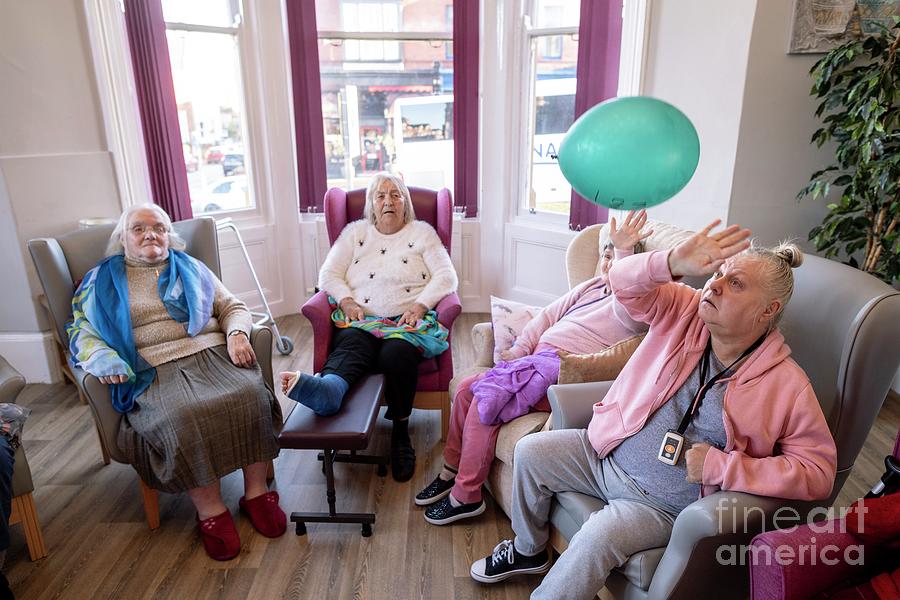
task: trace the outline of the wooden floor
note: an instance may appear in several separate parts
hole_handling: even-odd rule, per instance
[[[30,562],[20,525],[13,526],[5,572],[19,600],[54,598],[165,598],[199,600],[204,598],[421,599],[527,598],[539,578],[531,577],[497,586],[481,586],[469,578],[469,563],[489,552],[498,540],[513,537],[507,517],[488,500],[488,510],[476,521],[444,527],[428,526],[412,497],[435,476],[440,464],[439,413],[415,410],[411,429],[419,460],[414,478],[403,485],[377,476],[372,466],[337,464],[338,510],[378,513],[373,537],[362,538],[356,525],[309,524],[307,536],[295,536],[292,529],[274,541],[255,534],[246,518],[236,513],[243,486],[239,472],[223,480],[223,496],[235,515],[244,546],[239,558],[222,564],[208,559],[197,536],[193,509],[187,495],[160,495],[161,528],[151,532],[145,524],[137,478],[132,468],[117,463],[103,466],[89,407],[80,404],[73,385],[29,385],[19,401],[34,410],[25,428],[24,442],[36,483],[35,498],[50,555],[45,560]],[[321,465],[312,451],[284,451],[276,461],[276,483],[284,510],[327,510]],[[900,402],[895,396],[886,403],[837,505],[842,505],[864,493],[881,474],[883,456],[890,452],[900,420]],[[283,333],[293,337],[296,349],[290,357],[276,355],[275,369],[311,369],[311,330],[301,316],[278,319]],[[463,314],[454,329],[454,362],[459,369],[474,361],[469,332],[485,315]],[[389,426],[381,420],[376,451],[387,452]]]

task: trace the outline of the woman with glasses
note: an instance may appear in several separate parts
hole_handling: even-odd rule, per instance
[[[265,384],[249,339],[252,321],[248,308],[225,288],[219,279],[201,262],[184,253],[185,244],[173,230],[169,216],[156,205],[136,205],[124,211],[110,239],[105,259],[87,274],[73,297],[73,320],[67,326],[73,363],[111,387],[113,406],[123,415],[117,443],[148,487],[167,492],[187,492],[195,507],[201,537],[209,557],[225,561],[240,554],[240,539],[231,514],[221,498],[219,479],[240,468],[243,472],[245,493],[239,503],[256,530],[268,537],[279,537],[286,529],[286,516],[278,505],[278,493],[267,489],[266,476],[268,464],[278,453],[276,430],[282,419],[279,405]]]

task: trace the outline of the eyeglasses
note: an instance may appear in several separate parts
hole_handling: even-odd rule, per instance
[[[162,224],[158,224],[154,225],[135,225],[130,228],[130,232],[135,235],[144,235],[149,231],[153,231],[157,235],[164,235],[168,233],[168,230],[166,226]]]

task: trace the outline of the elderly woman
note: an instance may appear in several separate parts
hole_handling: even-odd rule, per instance
[[[203,263],[184,253],[184,242],[173,232],[169,217],[157,205],[134,206],[124,212],[110,239],[106,258],[86,274],[73,299],[73,320],[68,326],[73,362],[111,387],[113,405],[123,415],[117,443],[147,486],[166,492],[187,492],[195,506],[202,541],[210,557],[225,561],[240,553],[240,539],[231,514],[222,501],[218,480],[237,469],[243,469],[245,493],[239,504],[257,531],[268,537],[279,537],[286,529],[286,516],[279,506],[277,492],[266,490],[267,463],[279,453],[274,431],[282,424],[279,405],[265,384],[249,339],[252,320],[246,306],[231,294]]]
[[[792,271],[803,259],[798,247],[787,243],[772,250],[749,246],[749,232],[735,225],[713,234],[715,222],[670,251],[636,255],[614,263],[608,278],[614,293],[633,319],[649,323],[649,333],[602,401],[595,404],[588,430],[559,430],[524,437],[515,449],[512,519],[515,541],[502,541],[489,556],[472,564],[471,576],[489,584],[522,573],[546,573],[550,566],[546,550],[551,501],[555,493],[573,491],[601,498],[606,505],[589,517],[531,598],[593,598],[611,571],[636,552],[667,545],[676,515],[696,499],[720,489],[788,499],[811,500],[826,498],[832,490],[836,469],[836,447],[809,380],[793,359],[776,324],[794,289]],[[713,274],[701,291],[676,282],[680,277]]]
[[[386,374],[386,418],[392,420],[391,461],[393,479],[406,482],[413,476],[416,457],[408,433],[408,421],[416,391],[419,363],[447,349],[447,331],[437,320],[433,307],[443,298],[456,290],[458,280],[449,256],[437,234],[429,224],[416,220],[409,191],[400,179],[387,173],[378,173],[368,185],[363,219],[347,225],[327,256],[319,276],[319,288],[327,292],[336,305],[332,318],[336,328],[330,353],[321,374],[313,376],[296,372],[281,372],[282,390],[291,398],[322,415],[334,414],[340,407],[344,394],[361,376],[373,372]]]
[[[549,387],[558,381],[560,366],[559,351],[578,354],[598,352],[633,335],[646,331],[646,325],[631,319],[609,290],[606,277],[613,262],[641,250],[641,241],[652,234],[652,230],[642,232],[647,220],[646,211],[629,212],[622,226],[618,228],[614,217],[609,224],[609,240],[600,256],[599,275],[582,283],[544,309],[529,322],[510,349],[501,353],[502,361],[488,372],[465,379],[459,385],[454,398],[443,468],[436,478],[415,497],[415,504],[428,507],[423,518],[433,525],[444,525],[481,514],[485,509],[481,488],[490,471],[500,425],[531,411],[550,412],[550,406],[546,396]]]

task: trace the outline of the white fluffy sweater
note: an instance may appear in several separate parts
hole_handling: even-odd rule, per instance
[[[385,236],[365,220],[358,220],[347,225],[329,252],[320,272],[318,286],[339,302],[350,295],[361,307],[367,316],[400,316],[416,302],[433,309],[443,297],[457,290],[458,279],[448,254],[434,229],[424,221],[413,221],[394,234]]]

